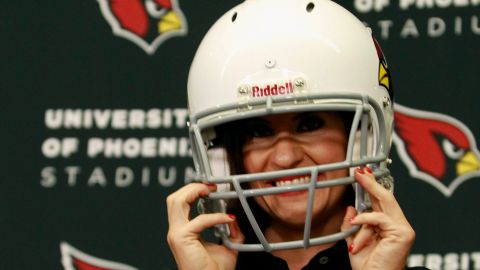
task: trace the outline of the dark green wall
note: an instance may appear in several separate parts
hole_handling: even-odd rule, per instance
[[[211,24],[222,14],[240,1],[179,1],[178,5],[188,24],[188,34],[167,39],[150,55],[131,40],[113,34],[112,29],[100,9],[100,0],[83,1],[6,1],[0,10],[0,86],[1,148],[0,227],[2,234],[0,245],[0,269],[63,269],[61,243],[65,243],[63,253],[90,260],[86,254],[99,258],[96,262],[105,265],[101,259],[127,264],[138,269],[171,269],[174,263],[165,240],[166,228],[165,196],[182,185],[191,165],[191,159],[185,147],[186,130],[185,119],[187,72],[196,47]],[[394,82],[396,103],[417,110],[413,113],[424,118],[434,111],[436,119],[453,123],[468,135],[471,151],[478,156],[475,139],[480,138],[479,109],[480,18],[478,1],[385,1],[364,0],[341,3],[370,25],[388,59]],[[397,197],[417,232],[417,241],[413,250],[414,260],[436,269],[480,269],[480,235],[476,229],[480,226],[478,207],[480,203],[480,167],[474,167],[472,172],[460,178],[453,166],[441,177],[422,177],[412,172],[412,153],[401,153],[402,136],[394,144],[392,155]],[[74,116],[66,123],[56,122],[56,112]],[[110,140],[114,148],[102,152],[102,144]],[[441,144],[446,135],[435,131],[434,138]],[[451,183],[460,183],[455,190],[446,191]],[[434,6],[424,7],[423,2],[432,2]],[[136,147],[143,144],[145,148],[143,152]],[[64,256],[65,265],[72,264]],[[130,269],[117,265],[116,269]]]

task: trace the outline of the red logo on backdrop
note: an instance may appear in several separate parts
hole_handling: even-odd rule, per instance
[[[480,177],[480,155],[476,145],[475,139],[470,129],[458,120],[450,116],[443,114],[413,109],[395,104],[395,132],[393,139],[400,157],[408,168],[411,176],[426,181],[435,187],[446,196],[450,197],[456,189],[459,186],[464,182],[475,177]]]
[[[75,248],[66,242],[61,242],[60,246],[62,258],[62,264],[65,270],[138,270],[138,269],[125,264],[98,258],[91,255],[85,253]]]
[[[110,25],[114,34],[127,39],[133,42],[139,46],[148,54],[153,54],[159,46],[166,40],[175,36],[182,36],[187,34],[187,23],[182,11],[180,9],[176,0],[98,0],[102,14]]]

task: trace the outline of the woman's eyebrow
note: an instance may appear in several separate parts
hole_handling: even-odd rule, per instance
[[[304,112],[300,113],[294,116],[293,119],[296,120],[303,119],[301,118],[312,116],[320,116],[319,112]]]
[[[256,117],[258,118],[254,118],[246,119],[244,123],[248,126],[248,125],[261,124],[270,124],[270,121],[266,119],[260,118]]]

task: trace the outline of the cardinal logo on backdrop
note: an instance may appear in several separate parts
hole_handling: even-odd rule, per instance
[[[65,270],[138,270],[138,269],[128,265],[121,263],[98,258],[83,252],[77,249],[66,242],[61,242],[60,247],[62,258],[62,264]]]
[[[129,40],[139,46],[148,54],[152,55],[163,42],[170,38],[177,36],[183,36],[188,33],[187,22],[178,4],[177,0],[97,0],[100,6],[100,9],[104,17],[110,25],[114,34]]]
[[[395,131],[393,139],[400,157],[407,167],[411,176],[415,178],[423,180],[434,186],[447,197],[450,197],[459,186],[466,181],[476,177],[480,177],[480,156],[474,136],[468,127],[458,120],[448,115],[408,108],[395,103]]]

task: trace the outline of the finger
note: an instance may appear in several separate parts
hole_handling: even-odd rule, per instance
[[[403,215],[399,206],[395,198],[391,192],[387,190],[376,181],[374,176],[370,168],[366,167],[365,169],[359,168],[355,169],[355,178],[357,181],[365,190],[369,195],[372,203],[372,207],[374,211],[386,212],[385,213],[398,216],[399,214]]]
[[[355,178],[360,185],[372,196],[375,198],[379,198],[388,197],[392,194],[391,193],[383,187],[376,181],[374,176],[370,168],[366,167],[364,168],[359,168],[355,169]]]
[[[415,233],[413,229],[405,218],[401,220],[394,220],[389,216],[384,213],[378,212],[371,212],[367,213],[363,213],[356,216],[351,222],[352,225],[368,225],[377,230],[377,235],[382,238],[392,237],[398,240],[408,243],[413,243],[415,237]]]
[[[169,197],[172,197],[176,199],[175,201],[183,201],[189,204],[193,203],[194,201],[200,197],[208,195],[210,192],[216,190],[216,185],[214,184],[196,183],[191,183],[189,184],[184,186],[179,189],[170,195]],[[168,202],[168,197],[167,199],[167,204]]]
[[[346,212],[341,226],[341,231],[345,231],[349,230],[352,226],[353,225],[349,222],[356,216],[357,213],[355,208],[351,206],[349,206],[346,208]]]
[[[379,212],[369,212],[367,213],[362,213],[358,215],[353,219],[351,220],[351,224],[354,225],[369,225],[373,227],[378,227],[381,231],[382,232],[390,230],[394,225],[395,224],[391,218],[387,215],[385,213]]]
[[[206,196],[212,191],[216,190],[216,185],[205,184],[201,183],[191,183],[179,189],[175,192],[168,196],[166,201],[167,205],[168,218],[170,226],[182,225],[189,221],[189,216],[192,203],[196,201],[198,198]]]
[[[348,206],[341,226],[341,232],[346,231],[352,228],[354,226],[351,224],[351,220],[355,217],[357,213],[355,208],[351,206]],[[354,236],[355,235],[351,235],[345,239],[350,250],[350,248],[353,242]]]
[[[355,236],[352,243],[349,246],[349,251],[353,254],[355,254],[360,251],[368,244],[372,242],[376,237],[376,233],[373,227],[369,225],[363,225],[359,231]]]
[[[240,228],[237,220],[235,220],[229,223],[228,224],[230,232],[230,240],[234,243],[243,243],[245,238]],[[230,215],[230,217],[235,217],[232,215]]]
[[[212,227],[215,225],[230,223],[234,221],[235,217],[231,215],[223,213],[214,213],[210,214],[203,214],[199,215],[194,218],[187,224],[186,229],[187,231],[196,235],[200,234],[202,232],[207,229]]]

